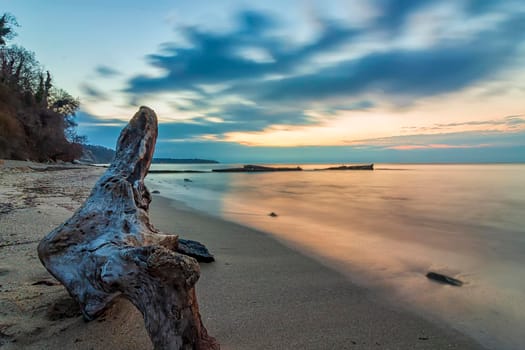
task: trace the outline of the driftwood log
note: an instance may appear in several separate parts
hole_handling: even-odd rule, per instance
[[[215,339],[209,336],[201,321],[194,287],[200,273],[198,262],[193,258],[177,252],[179,236],[162,234],[150,223],[148,213],[151,196],[144,183],[153,155],[157,134],[157,119],[155,113],[147,107],[141,107],[121,133],[118,141],[115,159],[104,175],[100,178],[82,207],[76,211],[72,217],[47,235],[38,246],[39,258],[48,271],[64,285],[70,294],[79,304],[85,318],[90,321],[101,314],[116,297],[122,296],[130,300],[142,313],[146,327],[155,349],[220,349]]]

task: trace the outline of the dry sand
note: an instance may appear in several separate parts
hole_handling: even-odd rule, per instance
[[[216,256],[217,262],[202,265],[202,275],[197,287],[203,320],[210,333],[218,339],[224,349],[482,349],[473,340],[445,326],[432,323],[375,297],[372,292],[356,286],[340,274],[295,251],[283,246],[268,235],[191,210],[182,204],[156,195],[151,206],[151,220],[161,231],[178,233],[182,237],[202,241]],[[44,165],[21,162],[5,161],[0,168],[0,347],[7,349],[152,349],[144,328],[142,317],[128,301],[120,300],[99,319],[85,324],[64,288],[56,283],[39,262],[36,251],[37,242],[52,229],[70,216],[88,194],[91,187],[105,169],[90,167],[32,170]]]

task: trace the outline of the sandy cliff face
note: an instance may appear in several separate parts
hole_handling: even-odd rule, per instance
[[[26,101],[24,96],[0,83],[0,158],[9,159],[41,161],[54,160],[71,161],[79,158],[83,148],[78,144],[69,143],[64,134],[65,126],[64,116],[52,111],[31,103],[31,101]]]

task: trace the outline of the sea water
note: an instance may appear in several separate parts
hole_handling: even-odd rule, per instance
[[[396,303],[414,310],[429,318],[444,322],[470,335],[491,349],[522,349],[525,342],[525,196],[525,164],[427,165],[377,164],[374,171],[312,171],[329,165],[301,165],[306,172],[245,173],[150,174],[148,182],[165,195],[184,202],[191,207],[264,231],[291,246],[346,274],[351,280],[389,298]],[[435,283],[424,277],[428,271],[440,272],[464,281],[462,288]],[[239,165],[175,165],[153,165],[157,168],[202,170]],[[277,217],[268,216],[270,212],[277,213]]]

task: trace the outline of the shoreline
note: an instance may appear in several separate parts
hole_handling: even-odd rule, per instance
[[[334,348],[343,349],[484,349],[471,338],[445,325],[436,324],[375,298],[372,292],[353,284],[344,276],[295,250],[289,248],[267,234],[196,211],[177,201],[154,195],[150,211],[151,223],[163,232],[179,234],[182,238],[195,239],[205,244],[216,257],[216,263],[201,264],[201,277],[196,286],[203,321],[210,334],[217,338],[223,349],[287,349],[291,348],[312,349]],[[0,270],[0,345],[8,349],[48,349],[57,348],[94,349],[152,349],[139,312],[128,301],[120,299],[101,318],[85,324],[62,285],[57,285],[37,259],[36,246],[42,237],[70,216],[83,200],[104,169],[82,167],[49,172],[32,170],[18,162],[14,168],[0,166],[0,202],[7,203],[0,216],[0,236],[2,240]],[[47,280],[51,285],[33,283]]]
[[[203,321],[210,334],[216,337],[225,349],[263,348],[268,349],[286,349],[290,348],[313,349],[333,348],[364,349],[372,348],[383,349],[485,349],[467,335],[442,322],[431,320],[401,305],[394,305],[374,291],[357,285],[328,264],[324,264],[285,244],[269,234],[194,209],[181,202],[158,194],[153,197],[151,216],[153,224],[163,232],[174,232],[184,238],[197,240],[205,244],[216,257],[216,262],[209,264],[201,264],[202,274],[196,288]],[[235,323],[228,325],[227,319]]]

